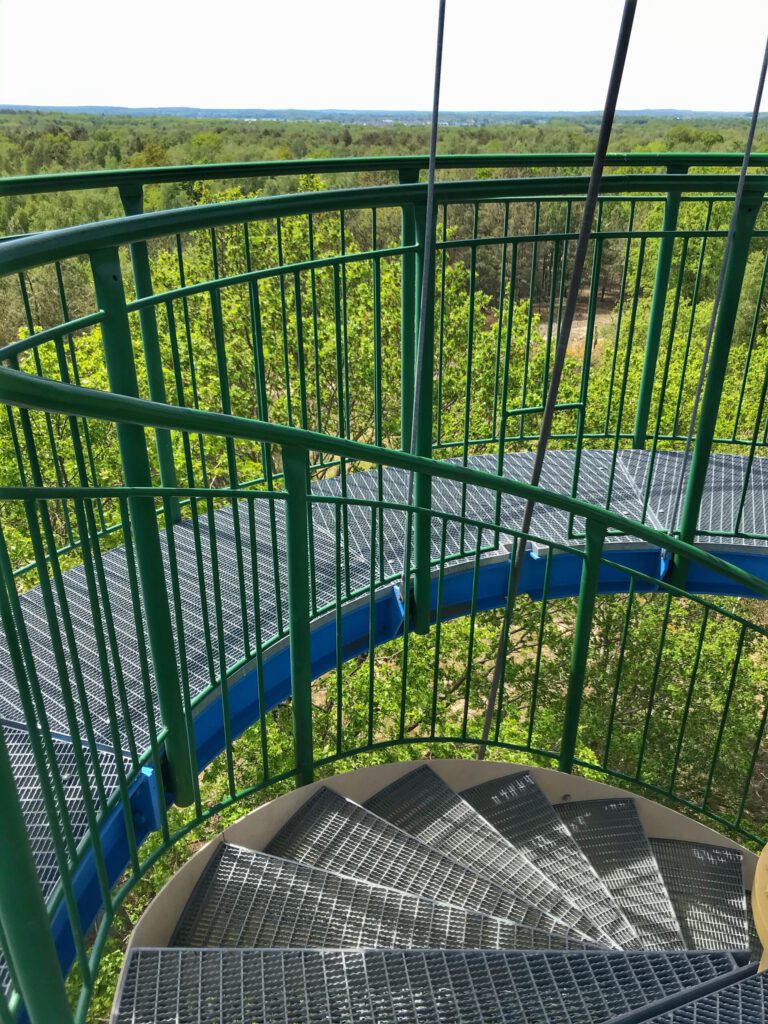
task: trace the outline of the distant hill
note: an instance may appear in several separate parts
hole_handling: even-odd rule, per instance
[[[13,104],[0,104],[0,111],[39,112],[115,116],[164,117],[279,121],[300,121],[375,124],[424,124],[429,122],[430,111],[326,109],[322,110],[245,108],[147,107],[128,107],[92,105],[68,106]],[[441,111],[440,124],[459,126],[525,122],[546,123],[555,120],[600,118],[601,110],[589,111]],[[616,116],[626,118],[670,117],[682,119],[694,119],[750,116],[745,111],[698,111],[666,109],[621,110]]]

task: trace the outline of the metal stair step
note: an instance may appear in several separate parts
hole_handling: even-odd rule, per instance
[[[686,943],[662,875],[632,799],[619,799],[579,801],[556,805],[555,809],[636,930],[646,948],[669,949],[686,949]]]
[[[519,850],[508,842],[487,820],[438,776],[429,765],[423,765],[392,783],[369,799],[365,805],[368,809],[432,847],[442,851],[471,870],[481,873],[500,886],[514,892],[568,926],[603,945],[617,946],[616,940],[569,900],[566,895]]]
[[[756,961],[761,961],[764,950],[756,929],[752,906],[752,893],[746,890],[745,895],[746,901],[747,919],[751,958]]]
[[[499,832],[569,896],[570,900],[606,933],[613,936],[622,947],[630,948],[642,946],[637,933],[612,895],[529,772],[524,771],[495,778],[463,791],[459,794]]]
[[[387,887],[489,914],[568,938],[585,939],[584,935],[572,931],[529,903],[425,844],[359,805],[322,786],[296,813],[266,847],[266,852]]]
[[[183,947],[342,948],[439,948],[538,949],[574,947],[575,942],[498,918],[386,888],[236,846],[223,844],[210,862],[188,902],[170,944]]]
[[[651,844],[689,949],[750,949],[746,901],[742,872],[743,855],[731,848],[666,839],[652,839]]]
[[[688,1002],[675,1009],[652,1018],[647,1024],[764,1024],[768,1017],[768,973],[762,972],[718,989],[709,994]]]
[[[329,1024],[599,1024],[642,1019],[642,1008],[655,1003],[661,1008],[719,978],[726,984],[729,974],[738,969],[738,961],[726,953],[612,951],[522,952],[498,951],[378,950],[356,951],[205,949],[137,949],[131,952],[119,998],[116,1024]]]

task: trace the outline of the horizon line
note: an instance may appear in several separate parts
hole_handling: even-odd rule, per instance
[[[74,111],[115,112],[190,112],[218,114],[257,114],[261,113],[308,114],[357,114],[431,116],[431,110],[418,108],[358,107],[239,107],[230,106],[206,107],[168,104],[146,105],[75,103],[62,105],[42,103],[24,103],[2,102],[0,106],[0,111],[33,111],[70,112]],[[440,116],[465,115],[518,116],[533,115],[598,116],[602,113],[601,108],[587,109],[541,108],[503,109],[481,108],[447,108],[440,112]],[[734,116],[749,116],[750,111],[706,108],[701,109],[668,107],[630,107],[617,109],[617,115],[648,114],[714,114]],[[761,119],[768,118],[767,111],[760,114]]]

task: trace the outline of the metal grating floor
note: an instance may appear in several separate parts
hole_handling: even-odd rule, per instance
[[[459,794],[502,835],[530,860],[602,929],[624,948],[639,948],[641,944],[636,931],[624,914],[529,772],[524,771],[494,779],[463,791]]]
[[[677,949],[685,948],[685,940],[678,925],[674,909],[649,842],[631,798],[600,801],[582,801],[556,805],[556,810],[638,933],[646,948]]]
[[[588,1024],[602,1024],[658,1001],[695,993],[697,986],[726,977],[738,964],[727,954],[694,953],[417,951],[311,951],[138,949],[131,952],[115,1024],[311,1024]]]
[[[516,949],[585,948],[583,944],[497,918],[390,889],[240,847],[222,844],[198,883],[184,911],[170,945],[182,947],[340,948],[457,948]]]
[[[387,887],[474,910],[570,938],[583,939],[583,934],[575,934],[541,910],[416,839],[362,807],[345,799],[326,788],[320,788],[267,846],[266,852]]]
[[[720,989],[695,1001],[651,1019],[647,1024],[764,1024],[768,1017],[768,974],[760,973]]]
[[[216,593],[222,607],[224,652],[229,665],[251,656],[256,629],[252,562],[255,558],[260,603],[260,632],[264,641],[279,635],[287,616],[284,588],[286,550],[283,502],[256,497],[252,534],[246,506],[219,508],[210,519],[200,515],[197,528],[188,518],[173,528],[181,591],[181,621],[175,629],[183,628],[191,697],[206,689],[217,666],[210,663],[205,634],[216,638]],[[577,496],[657,527],[664,527],[682,458],[676,453],[627,451],[586,451],[581,452]],[[137,627],[131,601],[126,553],[122,547],[101,554],[106,585],[99,593],[101,604],[110,606],[116,626],[114,644],[108,644],[109,686],[121,676],[127,699],[117,708],[118,724],[124,743],[131,732],[141,750],[148,745]],[[113,746],[95,635],[103,626],[93,618],[84,570],[80,566],[64,573],[64,584],[72,617],[76,651],[66,654],[71,677],[76,659],[81,669],[98,743]],[[706,542],[766,548],[762,541],[723,538],[722,531],[735,528],[740,490],[747,471],[744,457],[715,455],[711,462],[701,520]],[[20,597],[52,731],[66,736],[69,731],[58,675],[51,654],[51,634],[39,589]],[[312,506],[318,608],[336,599],[336,513],[331,505],[316,501]],[[370,585],[370,510],[349,507],[341,551],[349,559],[349,581],[352,589]],[[436,479],[433,490],[436,509],[455,514],[463,505],[469,515],[482,519],[495,518],[495,497],[482,489]],[[378,525],[375,564],[386,575],[400,572],[403,555],[404,515],[385,511]],[[768,522],[768,459],[755,459],[741,529],[746,532],[764,533]],[[576,458],[573,451],[549,451],[542,473],[542,487],[570,495]],[[8,651],[0,638],[0,720],[23,721]],[[538,505],[534,514],[533,533],[543,538],[570,544],[567,514]],[[345,487],[351,498],[379,498],[379,473],[369,471],[347,474]],[[406,500],[408,476],[397,469],[381,472],[381,497],[397,501]],[[517,453],[504,456],[504,476],[528,480],[533,453]],[[477,539],[453,523],[448,530],[447,554],[458,556]],[[501,502],[501,524],[509,529],[520,524],[524,502],[505,496]],[[341,493],[339,477],[312,484],[317,496]],[[495,455],[470,457],[471,466],[496,474]],[[440,541],[436,524],[433,539],[433,555],[440,556]],[[216,581],[211,567],[214,546],[220,567]],[[241,577],[247,598],[244,615],[240,603]],[[161,540],[165,565],[169,563],[167,537]],[[584,525],[576,519],[574,529],[581,534]],[[490,530],[482,541],[491,545]],[[609,544],[623,539],[609,536]],[[200,587],[199,563],[204,585]]]
[[[430,846],[442,851],[459,863],[518,895],[573,930],[604,945],[617,946],[616,940],[596,926],[587,914],[568,900],[563,892],[522,853],[497,832],[470,804],[439,778],[429,765],[424,765],[396,780],[365,803],[367,808]]]
[[[742,875],[742,854],[729,848],[662,839],[651,839],[651,844],[689,949],[749,949],[750,943],[745,892]]]
[[[31,744],[27,730],[2,723],[2,730],[9,753],[40,883],[46,899],[52,894],[59,877],[58,866],[34,760]],[[72,744],[67,740],[53,739],[52,745],[63,786],[65,812],[58,806],[59,819],[66,812],[75,845],[79,843],[87,834],[87,817]],[[110,752],[99,751],[99,763],[107,794],[117,788],[117,770],[114,758]],[[98,798],[91,757],[86,751],[85,758],[93,805],[98,808]]]

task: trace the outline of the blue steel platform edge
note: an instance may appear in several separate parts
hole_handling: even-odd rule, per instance
[[[606,594],[627,592],[628,576],[620,567],[637,570],[650,577],[649,582],[636,584],[636,591],[655,592],[654,579],[662,580],[666,567],[662,550],[654,547],[623,546],[616,545],[609,551],[614,565],[601,566],[598,592]],[[139,847],[160,828],[159,787],[153,768],[145,767],[130,786],[130,808]],[[193,724],[198,773],[225,749],[221,694],[215,693],[199,707]],[[230,678],[228,690],[232,736],[239,736],[260,717],[255,659]],[[496,552],[480,561],[476,601],[477,611],[501,608],[506,603],[510,566],[510,553]],[[100,833],[110,886],[115,884],[131,863],[123,805],[116,805],[101,828]],[[441,619],[447,621],[469,613],[472,605],[474,562],[451,565],[444,571]],[[367,595],[345,605],[341,617],[342,663],[369,651],[370,608]],[[288,639],[282,640],[263,655],[265,709],[266,713],[290,697],[290,668]],[[404,606],[399,586],[390,584],[374,594],[374,648],[403,634]],[[87,933],[102,909],[95,857],[89,849],[74,875],[74,887],[82,927]],[[316,619],[311,632],[312,678],[317,678],[336,666],[337,626],[335,611]],[[549,588],[550,599],[572,597],[578,593],[583,559],[577,554],[562,553],[553,557]],[[691,592],[719,595],[756,597],[753,593],[701,566],[691,565],[687,586]],[[75,951],[68,915],[63,902],[59,901],[52,919],[52,929],[62,970],[67,974],[74,963]],[[538,600],[542,599],[546,558],[535,548],[527,552],[518,591]],[[768,580],[768,554],[717,551],[724,560]],[[438,581],[436,572],[431,588],[431,621],[436,621]],[[165,793],[168,805],[173,804],[173,793]]]

